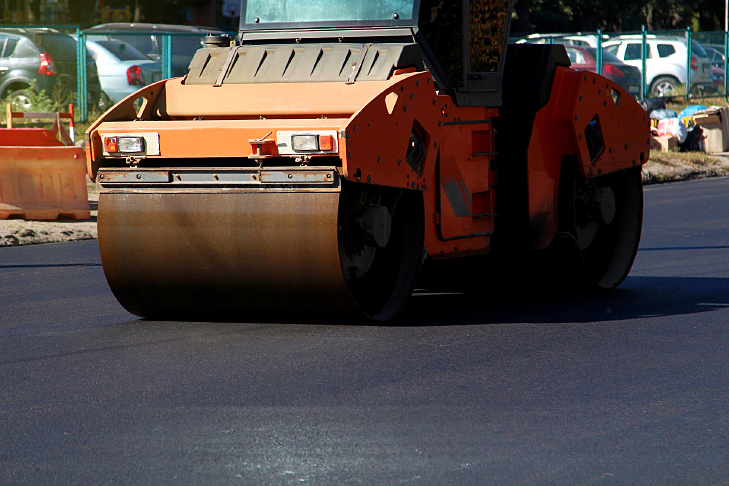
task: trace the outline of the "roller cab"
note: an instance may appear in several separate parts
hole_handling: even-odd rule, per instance
[[[423,261],[499,252],[498,242],[518,238],[526,250],[550,247],[553,241],[570,241],[578,255],[586,254],[621,217],[624,205],[636,206],[636,197],[621,199],[620,181],[646,158],[647,124],[635,118],[637,103],[603,77],[591,84],[555,54],[540,53],[550,67],[539,89],[543,99],[533,104],[525,137],[518,137],[507,115],[510,98],[502,86],[511,69],[506,44],[510,2],[469,1],[457,4],[376,1],[357,6],[347,2],[242,1],[240,36],[210,36],[191,62],[188,75],[147,86],[109,110],[87,130],[87,170],[99,189],[98,240],[105,274],[115,296],[131,313],[152,318],[224,311],[243,321],[250,311],[358,311],[375,320],[390,319],[406,304]],[[628,256],[606,286],[618,285],[631,266],[634,249],[627,249]],[[501,132],[512,133],[520,152],[499,151]],[[592,282],[601,285],[600,269],[593,271]],[[619,246],[625,236],[604,236]],[[584,266],[585,258],[578,256],[576,266]]]

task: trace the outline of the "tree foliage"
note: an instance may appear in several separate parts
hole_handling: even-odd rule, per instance
[[[526,34],[536,32],[546,33],[553,32],[593,32],[599,29],[609,32],[638,31],[644,24],[647,30],[661,30],[682,29],[688,27],[703,31],[724,30],[724,0],[560,0],[556,1],[536,0],[516,0],[511,28],[512,34]]]

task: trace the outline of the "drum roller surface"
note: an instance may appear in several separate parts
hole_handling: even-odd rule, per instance
[[[341,270],[337,234],[339,192],[250,192],[170,193],[138,192],[100,193],[98,228],[102,264],[111,289],[121,304],[135,315],[146,316],[191,310],[353,310],[357,308],[349,292]]]

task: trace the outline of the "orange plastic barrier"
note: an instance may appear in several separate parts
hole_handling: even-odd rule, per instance
[[[90,219],[90,212],[86,183],[86,173],[85,154],[81,148],[72,145],[68,146],[56,138],[55,130],[68,142],[70,137],[60,123],[63,114],[54,114],[58,122],[52,130],[37,128],[0,128],[0,219],[7,219],[11,217],[38,220],[53,220],[61,216],[77,219]],[[8,125],[12,127],[12,118],[20,118],[8,109]]]

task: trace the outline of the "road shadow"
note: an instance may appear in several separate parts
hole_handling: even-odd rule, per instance
[[[410,325],[429,326],[464,324],[532,323],[579,323],[630,320],[634,319],[711,312],[729,307],[729,278],[671,277],[633,277],[629,276],[619,289],[592,292],[545,287],[536,288],[532,285],[525,285],[521,288],[506,286],[499,289],[476,289],[472,291],[446,293],[424,289],[415,291],[407,307],[393,324],[404,326]]]

